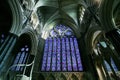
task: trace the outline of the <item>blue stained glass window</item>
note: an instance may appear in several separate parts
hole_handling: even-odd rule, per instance
[[[21,51],[24,51],[25,49],[26,48],[21,48]]]
[[[58,25],[51,30],[50,33],[50,37],[49,37],[45,40],[45,44],[43,58],[42,60],[41,71],[69,71],[67,72],[72,71],[83,71],[83,68],[81,60],[80,52],[78,46],[77,40],[74,35],[72,29],[61,24],[59,25]]]
[[[21,53],[19,52],[16,57],[13,64],[14,65],[18,63]],[[12,70],[15,70],[15,67],[13,67]]]
[[[112,58],[111,59],[111,64],[114,70],[114,71],[118,71],[118,69],[114,62]]]
[[[22,64],[23,59],[25,55],[24,51],[22,54],[21,52],[20,60],[19,58],[18,64]],[[16,71],[19,71],[21,67],[19,66],[17,66],[16,69]]]
[[[16,66],[11,69],[13,71],[23,71],[24,67],[23,66],[19,66],[18,64],[26,64],[27,59],[29,55],[28,54],[29,49],[26,45],[20,49],[20,53],[19,51],[15,58],[13,64],[13,65],[18,65]]]
[[[107,71],[111,71],[111,69],[108,63],[104,60],[104,63],[106,67]]]
[[[26,63],[28,55],[28,53],[26,53],[22,62],[24,65]],[[22,66],[20,71],[23,71],[23,67]]]
[[[51,72],[58,71],[69,71],[67,72],[72,71],[83,71],[83,67],[82,64],[79,50],[77,42],[77,39],[74,37],[71,38],[65,37],[61,38],[48,38],[47,40],[46,38],[44,51],[42,64],[41,69],[41,71],[53,71]]]

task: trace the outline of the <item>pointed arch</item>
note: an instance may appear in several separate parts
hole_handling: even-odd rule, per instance
[[[28,69],[27,64],[31,64],[34,58],[35,57],[30,54],[31,49],[31,45],[30,36],[26,35],[27,34],[22,34],[19,38],[15,46],[13,53],[14,53],[14,57],[12,65],[12,69],[10,70],[14,71],[23,72],[25,69],[26,66],[26,74],[27,76],[30,72],[30,70],[31,66],[28,70],[27,67]]]
[[[37,51],[38,40],[36,34],[37,33],[30,28],[26,28],[18,35],[23,35],[24,34],[28,36],[29,36],[30,43],[31,45],[31,49],[30,54],[35,55],[36,55]]]

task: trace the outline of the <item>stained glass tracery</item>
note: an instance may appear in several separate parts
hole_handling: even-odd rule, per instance
[[[70,36],[74,36],[72,29],[61,24],[59,25],[58,25],[54,28],[51,30],[50,35],[52,37],[61,37]]]
[[[53,29],[56,30],[58,30],[59,33],[58,34],[54,34],[53,31],[53,30],[51,30],[52,32],[50,33],[53,33],[52,36],[51,36],[45,40],[45,44],[43,57],[42,61],[43,60],[42,62],[41,71],[66,71],[64,72],[69,71],[69,72],[72,71],[83,71],[83,68],[81,60],[80,53],[78,46],[77,40],[75,36],[74,38],[73,35],[74,35],[72,30],[71,29],[64,26],[64,28],[60,28],[63,26],[59,25],[61,26],[57,26],[57,27]],[[66,32],[68,32],[66,31],[69,30],[68,33],[66,33],[68,35],[66,37],[65,33]],[[63,33],[64,33],[64,35],[60,35]],[[61,31],[64,30],[63,32]],[[58,37],[61,36],[63,37]]]

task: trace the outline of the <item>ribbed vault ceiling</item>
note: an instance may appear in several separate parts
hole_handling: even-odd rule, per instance
[[[39,20],[39,24],[37,28],[38,33],[47,32],[48,32],[54,27],[59,24],[62,24],[68,26],[72,28],[76,35],[80,36],[81,31],[83,31],[84,32],[86,28],[86,27],[82,26],[80,26],[81,12],[83,12],[79,10],[83,10],[81,8],[82,5],[86,10],[88,12],[89,12],[88,8],[96,4],[97,2],[95,1],[101,1],[99,0],[38,0],[34,8],[34,9],[36,12]],[[90,27],[88,26],[87,26],[88,29]],[[93,9],[94,11],[96,8],[94,10],[94,6]],[[88,15],[89,17],[89,14]],[[87,21],[87,18],[86,19]],[[42,32],[39,32],[40,31]]]
[[[77,15],[78,11],[79,8],[77,7],[79,7],[81,3],[84,3],[80,0],[39,0],[37,4],[38,10],[37,9],[37,13],[39,16],[43,16],[39,19],[44,23],[44,26],[47,22],[48,23],[55,21],[58,21],[58,23],[63,23],[64,20],[64,24],[68,22],[69,21],[75,25],[78,26],[78,20],[77,22],[78,13]]]
[[[48,23],[53,21],[59,19],[58,22],[59,20],[61,24],[63,20],[67,20],[63,23],[67,23],[69,21],[75,25],[78,26],[78,19],[76,18],[80,17],[78,15],[79,8],[81,5],[85,5],[83,6],[86,7],[86,8],[91,6],[95,4],[100,4],[98,3],[102,0],[39,0],[37,3],[36,7],[38,8],[37,11],[38,15],[43,17],[40,18],[40,19],[44,24],[45,26],[45,23]]]

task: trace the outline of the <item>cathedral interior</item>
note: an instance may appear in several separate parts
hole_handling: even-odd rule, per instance
[[[0,80],[120,80],[120,34],[120,0],[0,0],[0,10],[1,8],[0,17]]]

